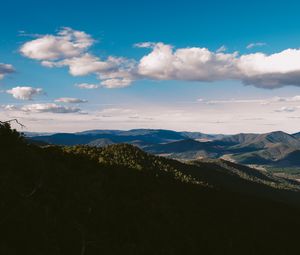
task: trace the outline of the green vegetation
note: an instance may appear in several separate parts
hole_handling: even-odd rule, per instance
[[[262,134],[253,134],[249,133],[233,135],[207,135],[196,132],[178,132],[167,130],[138,129],[129,131],[111,130],[94,130],[77,133],[69,134],[60,133],[56,134],[32,137],[28,138],[31,142],[42,142],[50,144],[73,146],[76,145],[86,145],[98,147],[104,147],[113,144],[125,143],[134,145],[150,153],[180,160],[196,160],[202,158],[221,158],[227,155],[231,155],[231,159],[240,164],[283,167],[300,167],[300,144],[299,135],[296,134],[292,135],[279,131]]]
[[[284,173],[288,175],[300,175],[300,168],[298,167],[275,167],[269,166],[271,167],[266,167],[267,170],[272,173]]]
[[[63,150],[74,155],[85,155],[105,166],[113,166],[115,165],[122,166],[141,171],[148,173],[146,174],[154,175],[161,178],[168,178],[178,180],[182,182],[189,183],[207,185],[206,184],[193,178],[189,175],[185,174],[174,166],[172,165],[175,161],[160,157],[155,156],[148,154],[137,148],[131,145],[127,144],[120,144],[118,145],[112,145],[108,147],[104,148],[99,148],[86,146],[64,147]]]
[[[130,145],[113,145],[103,148],[97,148],[81,146],[69,147],[47,146],[38,146],[26,143],[20,134],[10,128],[8,124],[0,124],[0,152],[1,158],[0,183],[0,254],[11,255],[15,254],[46,255],[157,254],[296,254],[298,250],[298,228],[300,227],[299,208],[286,203],[279,202],[250,192],[266,186],[269,193],[277,190],[263,184],[241,178],[224,167],[213,162],[200,162],[189,164],[150,155]],[[292,194],[299,197],[299,193],[290,191],[286,195]],[[238,189],[246,185],[248,190]],[[234,170],[238,167],[231,165]]]
[[[289,182],[293,181],[292,182],[299,187],[300,185],[300,168],[298,167],[279,167],[267,166],[266,169],[268,172],[274,176],[280,176],[283,180],[283,178],[289,181]]]

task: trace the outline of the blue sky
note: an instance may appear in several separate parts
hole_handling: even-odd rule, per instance
[[[166,128],[178,130],[191,130],[212,133],[264,132],[280,129],[289,132],[296,132],[300,119],[300,101],[296,97],[300,95],[298,77],[298,51],[300,47],[299,14],[300,3],[296,1],[253,1],[246,3],[242,1],[151,1],[54,1],[41,4],[37,1],[4,1],[0,11],[0,18],[3,25],[0,28],[0,63],[5,66],[0,84],[1,119],[17,117],[25,123],[28,130],[39,131],[74,131],[99,128],[123,129],[138,128]],[[80,30],[91,43],[81,51],[68,56],[61,52],[58,58],[40,57],[46,49],[36,47],[35,40],[43,39],[46,44],[47,34],[57,39],[66,26],[70,34]],[[110,65],[110,70],[87,72],[80,76],[70,73],[70,59],[81,57],[88,54]],[[172,56],[157,70],[157,59],[163,54],[164,59],[169,50],[168,46],[172,47]],[[100,87],[96,89],[80,89],[74,85],[83,83],[93,84]],[[211,55],[214,60],[207,62],[200,60],[203,54]],[[125,68],[126,74],[116,78],[111,76]],[[133,45],[145,42],[152,42],[146,47],[137,47]],[[117,64],[108,62],[109,57],[120,58]],[[70,98],[86,100],[86,103],[70,102]],[[52,68],[43,65],[42,61],[51,61]],[[179,57],[178,63],[171,69],[170,65]],[[178,57],[175,51],[186,50]],[[257,57],[257,53],[265,54],[263,58]],[[196,51],[189,51],[193,46]],[[46,48],[50,52],[53,48]],[[41,93],[35,89],[42,89]]]

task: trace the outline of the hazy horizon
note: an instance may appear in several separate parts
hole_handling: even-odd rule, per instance
[[[261,134],[279,132],[283,132],[292,135],[297,133],[299,132],[295,132],[291,133],[280,130],[275,130],[268,132],[250,132],[230,133],[209,133],[198,131],[177,130],[170,129],[152,128],[143,128],[123,129],[88,129],[73,131],[52,131],[54,132],[48,131],[34,131],[26,130],[26,127],[22,128],[17,124],[15,124],[11,123],[11,125],[19,131],[22,132],[26,133],[39,134],[49,134],[68,133],[79,133],[83,132],[100,131],[123,131],[142,130],[162,130],[166,131],[183,132],[190,132],[201,133],[209,135],[228,135],[249,134]]]

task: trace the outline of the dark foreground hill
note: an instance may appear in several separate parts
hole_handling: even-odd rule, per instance
[[[298,230],[300,226],[299,207],[270,198],[228,188],[241,180],[246,185],[254,184],[276,193],[277,189],[267,184],[272,182],[267,177],[251,172],[250,168],[242,169],[229,163],[197,162],[188,165],[175,161],[149,155],[131,145],[114,145],[103,148],[81,147],[59,147],[51,146],[41,147],[26,144],[17,132],[10,129],[8,125],[0,125],[0,152],[1,158],[0,181],[0,254],[62,255],[136,254],[296,254],[298,250]],[[222,185],[224,176],[234,176],[232,185]],[[291,191],[288,185],[288,192],[298,195],[296,191]],[[254,178],[244,178],[243,173]],[[214,175],[215,169],[221,175]]]

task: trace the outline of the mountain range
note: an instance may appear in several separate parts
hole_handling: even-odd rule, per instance
[[[114,130],[92,130],[75,133],[39,134],[30,133],[28,139],[33,142],[42,142],[47,144],[62,145],[86,145],[100,147],[114,144],[125,143],[134,145],[144,150],[153,154],[186,161],[191,160],[207,158],[221,158],[241,164],[251,165],[255,165],[272,169],[277,168],[296,168],[300,167],[299,160],[296,155],[300,155],[300,133],[290,134],[281,131],[277,131],[263,134],[243,133],[234,135],[210,134],[206,134],[199,132],[178,132],[170,130],[152,129],[135,129],[130,131]]]

